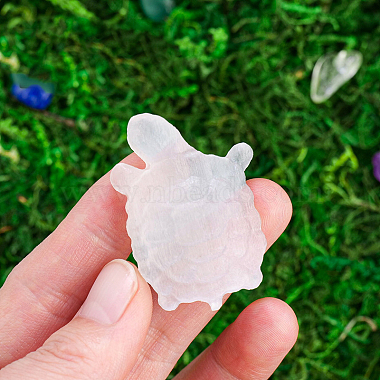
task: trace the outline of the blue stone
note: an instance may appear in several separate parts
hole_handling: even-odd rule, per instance
[[[18,84],[13,84],[11,91],[14,96],[22,103],[27,106],[35,109],[42,110],[46,109],[52,102],[53,94],[45,91],[40,85],[35,84],[25,88],[20,87]]]

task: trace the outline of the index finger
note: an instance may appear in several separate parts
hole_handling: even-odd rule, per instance
[[[11,273],[0,291],[0,368],[40,347],[49,336],[72,319],[85,299],[97,276],[105,264],[115,259],[126,259],[131,252],[130,240],[125,229],[127,216],[124,210],[126,199],[112,188],[109,177],[111,173],[107,173],[90,188],[52,234],[31,252]],[[145,163],[134,153],[122,161],[139,168],[145,168]]]

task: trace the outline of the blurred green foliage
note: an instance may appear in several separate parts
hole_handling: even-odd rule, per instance
[[[126,129],[129,118],[136,113],[149,112],[161,115],[175,124],[190,144],[206,153],[224,155],[235,142],[246,141],[254,148],[255,157],[247,172],[248,177],[264,177],[276,181],[288,191],[294,206],[294,216],[288,229],[265,257],[263,266],[264,280],[258,290],[235,293],[219,313],[190,346],[172,373],[177,372],[213,341],[244,307],[259,297],[272,296],[285,300],[296,310],[300,325],[300,336],[297,344],[274,375],[274,379],[327,379],[378,380],[380,376],[380,337],[361,316],[369,318],[380,325],[380,232],[380,186],[372,176],[371,157],[380,147],[380,9],[378,0],[307,0],[303,1],[261,0],[182,0],[165,23],[156,24],[144,17],[137,1],[121,0],[98,1],[15,0],[0,3],[0,51],[4,57],[17,57],[20,63],[19,72],[58,84],[57,92],[49,113],[40,113],[23,107],[9,95],[11,64],[2,59],[0,70],[0,283],[20,260],[54,229],[92,183],[131,151],[126,143]],[[345,48],[361,50],[365,61],[358,74],[325,104],[316,106],[309,96],[311,70],[321,54]],[[351,320],[358,321],[344,340],[339,338]],[[56,115],[75,121],[75,128]]]

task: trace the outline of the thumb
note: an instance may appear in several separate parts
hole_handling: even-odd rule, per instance
[[[0,380],[25,380],[30,379],[59,380],[70,379],[113,380],[124,379],[133,367],[141,349],[149,327],[152,311],[152,304],[150,288],[133,265],[123,260],[115,260],[105,266],[99,275],[82,307],[71,322],[56,332],[36,351],[29,354],[25,357],[6,366],[0,372]]]

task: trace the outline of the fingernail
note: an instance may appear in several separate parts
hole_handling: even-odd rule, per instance
[[[79,317],[90,319],[100,323],[109,325],[117,322],[121,317],[136,293],[138,286],[138,282],[135,270],[131,264],[123,260],[115,260],[105,266],[99,275],[90,291],[89,295],[78,313]]]

